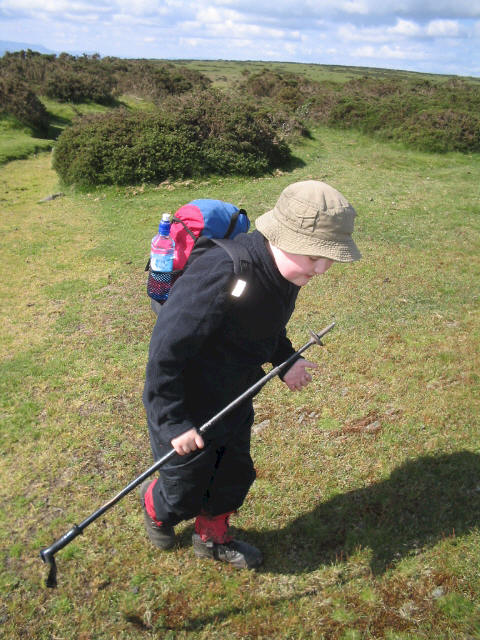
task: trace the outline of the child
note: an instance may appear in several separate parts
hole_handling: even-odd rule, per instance
[[[254,271],[241,298],[231,298],[228,287],[233,275],[232,261],[221,247],[213,247],[196,259],[177,282],[158,317],[151,339],[143,399],[146,410],[153,456],[157,460],[173,447],[179,454],[159,469],[159,479],[147,479],[140,488],[147,532],[152,543],[164,550],[175,543],[174,526],[183,520],[195,518],[194,553],[227,562],[236,567],[256,568],[262,561],[261,552],[252,545],[231,538],[228,533],[229,516],[241,506],[255,477],[250,451],[250,432],[254,417],[251,398],[244,401],[218,423],[203,437],[195,430],[264,375],[261,365],[269,361],[275,367],[295,352],[286,334],[286,325],[293,311],[299,290],[315,276],[324,274],[334,262],[352,262],[362,257],[352,238],[355,210],[340,193],[325,183],[310,180],[292,184],[282,191],[274,209],[256,219],[256,232],[238,235],[235,241],[244,244],[251,256]],[[284,382],[291,391],[300,390],[312,380],[309,370],[318,366],[300,356],[282,377]]]

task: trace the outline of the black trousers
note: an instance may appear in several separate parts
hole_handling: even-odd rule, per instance
[[[253,420],[253,411],[251,417],[240,426],[236,426],[221,435],[207,439],[205,448],[183,456],[176,455],[166,464],[159,469],[159,478],[153,490],[154,505],[157,519],[167,525],[174,526],[183,520],[191,519],[202,512],[214,516],[237,510],[242,504],[256,476],[250,452],[251,427]],[[170,447],[163,447],[154,453],[159,457],[168,451]]]

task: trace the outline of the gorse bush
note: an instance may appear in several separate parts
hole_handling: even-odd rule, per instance
[[[0,115],[4,114],[15,117],[22,124],[31,128],[33,132],[42,135],[47,133],[49,121],[48,114],[43,104],[38,98],[29,88],[25,82],[13,75],[5,74],[0,77]]]
[[[215,172],[226,173],[259,174],[284,164],[290,157],[290,151],[284,141],[284,137],[275,124],[267,119],[259,108],[239,97],[229,96],[218,90],[209,90],[197,93],[190,93],[183,98],[165,102],[164,107],[170,107],[176,115],[178,124],[186,126],[194,132],[195,138],[202,144],[207,144],[211,151],[209,155],[212,159],[208,166],[207,173]],[[224,172],[218,169],[223,166]]]
[[[410,146],[434,152],[458,151],[463,152],[480,151],[480,116],[469,113],[464,113],[448,109],[450,110],[436,110],[420,112],[405,120],[397,131],[395,137],[401,140]]]
[[[458,80],[451,80],[444,83],[434,84],[428,81],[422,81],[417,83],[407,82],[380,81],[366,78],[350,82],[335,93],[331,93],[328,100],[323,97],[322,107],[319,111],[323,122],[331,126],[347,128],[354,127],[365,133],[376,135],[381,138],[405,143],[409,146],[430,152],[446,152],[450,151],[473,152],[480,152],[480,92],[478,87]]]
[[[97,54],[78,56],[62,53],[58,56],[41,54],[29,50],[5,54],[0,60],[0,72],[16,76],[26,82],[34,92],[62,101],[78,102],[91,101],[106,105],[116,96],[122,93],[132,91],[137,95],[153,98],[206,88],[210,82],[203,74],[167,63],[157,64],[142,60],[124,60],[112,57],[102,58]]]
[[[112,73],[106,64],[97,55],[76,57],[65,53],[58,55],[44,55],[30,51],[22,51],[12,54],[6,54],[0,61],[0,68],[2,72],[23,79],[33,91],[40,95],[44,95],[62,102],[72,102],[76,103],[90,101],[105,104],[111,101],[113,88],[115,83]]]
[[[59,174],[67,182],[78,183],[124,184],[214,173],[258,175],[289,162],[290,153],[287,145],[309,134],[309,127],[320,124],[332,127],[353,128],[383,140],[395,141],[424,151],[435,152],[459,151],[464,153],[480,151],[480,88],[478,84],[455,78],[437,82],[393,72],[378,74],[373,70],[366,75],[343,83],[312,81],[304,75],[266,68],[254,73],[244,72],[241,82],[230,82],[226,91],[213,90],[209,79],[201,73],[183,65],[150,60],[131,60],[95,55],[44,55],[29,50],[4,55],[0,60],[0,114],[29,127],[38,135],[58,135],[58,130],[71,124],[71,117],[56,119],[56,107],[51,101],[69,103],[68,113],[95,110],[99,103],[112,108],[108,114],[75,122],[70,133],[66,131],[58,141],[56,159]],[[134,109],[152,110],[149,116],[117,111],[122,97]],[[51,107],[52,115],[46,111],[39,96]],[[90,103],[84,108],[70,107],[80,103]],[[132,96],[146,102],[131,100]]]
[[[181,129],[175,130],[174,121],[163,114],[155,114],[117,110],[112,113],[86,116],[78,120],[61,134],[55,148],[53,165],[65,184],[91,185],[100,184],[133,184],[141,182],[151,182],[171,175],[181,175],[179,170],[183,162],[187,172],[191,169],[191,159],[194,149],[187,131]]]
[[[206,91],[191,95],[181,103],[171,103],[172,109],[146,113],[117,110],[110,113],[81,118],[62,133],[55,148],[54,167],[66,184],[90,185],[101,184],[134,184],[144,182],[157,182],[169,178],[189,177],[215,173],[222,175],[231,174],[258,175],[285,164],[291,159],[289,147],[277,138],[275,130],[251,108],[243,103],[234,101],[218,91]]]
[[[113,100],[111,95],[113,83],[107,78],[99,77],[89,73],[73,72],[69,70],[61,70],[53,74],[49,75],[44,87],[44,92],[47,97],[55,99],[61,102],[68,102],[79,103],[88,101],[92,101],[101,104],[107,104]]]
[[[382,139],[398,141],[425,151],[435,152],[458,151],[480,151],[479,136],[480,91],[479,87],[454,78],[438,84],[424,79],[419,81],[386,79],[366,76],[342,84],[308,82],[297,74],[281,73],[265,69],[249,76],[239,85],[240,90],[258,99],[273,116],[281,110],[298,121],[293,131],[305,135],[307,127],[301,123],[313,125],[320,123],[336,127],[358,129],[364,133],[377,136]]]
[[[267,69],[264,69],[256,73],[248,75],[245,81],[239,85],[240,91],[250,94],[258,98],[274,98],[282,104],[294,109],[301,105],[306,98],[317,90],[319,86],[316,82],[309,81],[301,75],[288,72],[281,73]]]
[[[278,104],[273,101],[265,101],[256,107],[258,117],[265,120],[267,124],[275,130],[278,139],[287,142],[295,142],[301,137],[309,137],[310,133],[303,118],[299,117],[298,113],[301,113],[301,109],[297,109],[293,112],[289,109]]]
[[[142,61],[124,61],[124,64],[112,62],[116,82],[115,91],[116,95],[129,93],[158,102],[167,96],[183,94],[187,92],[207,89],[210,84],[210,80],[202,74],[184,67],[179,67],[169,64],[156,65],[151,62]]]

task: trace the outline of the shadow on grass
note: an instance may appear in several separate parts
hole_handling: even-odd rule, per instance
[[[393,563],[406,556],[433,545],[439,540],[449,536],[461,536],[480,524],[480,456],[467,451],[433,457],[427,456],[407,462],[395,470],[388,479],[365,488],[339,495],[317,506],[311,511],[302,515],[281,529],[249,535],[249,540],[263,549],[266,559],[264,571],[285,574],[298,574],[341,561],[360,548],[372,549],[371,567],[373,574],[381,574]]]
[[[372,549],[371,567],[373,574],[380,575],[395,562],[408,555],[433,545],[447,536],[462,536],[480,524],[480,456],[468,451],[438,456],[427,456],[412,460],[397,468],[386,480],[367,487],[336,496],[294,520],[281,529],[258,533],[251,531],[245,537],[250,542],[259,546],[265,554],[265,564],[259,572],[286,574],[301,574],[326,566],[339,563],[359,548]],[[179,626],[168,615],[164,629],[196,631],[212,624],[218,624],[234,616],[269,610],[284,602],[291,603],[309,595],[311,591],[301,591],[284,597],[261,599],[254,604],[247,602],[227,607],[223,610],[184,620]],[[188,526],[181,535],[180,543],[188,546],[193,528]]]
[[[245,605],[245,603],[234,606],[227,607],[223,611],[212,613],[207,613],[203,616],[196,617],[189,620],[181,626],[171,626],[165,625],[165,629],[193,631],[202,630],[205,626],[214,624],[216,626],[236,616],[244,616],[247,612],[253,614],[257,614],[263,610],[270,611],[274,610],[276,606],[285,603],[292,605],[294,602],[298,601],[306,596],[307,592],[302,592],[297,594],[289,594],[288,596],[257,599],[255,605]]]
[[[306,162],[299,157],[293,155],[279,167],[283,171],[287,172],[291,172],[297,169],[302,168],[306,166]]]
[[[66,118],[58,115],[52,116],[50,113],[50,120],[47,133],[45,137],[49,139],[56,140],[63,130],[72,123],[71,119]]]

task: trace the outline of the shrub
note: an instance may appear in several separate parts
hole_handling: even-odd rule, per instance
[[[112,78],[104,75],[81,71],[76,71],[68,68],[62,69],[57,68],[50,72],[44,84],[43,90],[46,96],[57,100],[61,102],[68,102],[79,103],[89,101],[95,102],[101,104],[109,104],[112,100],[112,91],[114,83]]]
[[[73,56],[66,53],[46,55],[29,50],[12,53],[6,53],[0,60],[1,75],[10,74],[25,82],[33,92],[64,102],[68,101],[76,103],[87,101],[109,104],[114,96],[128,91],[152,99],[159,99],[164,96],[183,93],[195,89],[204,89],[211,83],[203,74],[187,68],[170,64],[157,64],[143,60],[124,60],[112,57],[102,58],[97,54],[91,55]]]
[[[280,73],[265,68],[257,73],[249,74],[244,82],[240,84],[240,89],[256,97],[261,97],[278,98],[286,103],[294,103],[295,107],[304,100],[305,95],[309,94],[311,85],[303,76],[287,72]]]
[[[412,147],[429,152],[446,152],[450,151],[471,152],[480,152],[480,117],[476,115],[455,111],[451,110],[439,110],[425,111],[415,115],[404,122],[397,131],[397,138]]]
[[[257,108],[258,117],[264,119],[268,126],[274,129],[278,140],[288,142],[293,142],[297,141],[299,137],[309,137],[310,133],[303,119],[296,114],[302,113],[303,107],[298,108],[294,113],[288,109],[278,104],[274,101],[263,101]]]
[[[254,98],[264,112],[271,111],[271,122],[278,127],[278,131],[283,130],[286,139],[308,134],[306,126],[302,119],[307,116],[312,99],[320,90],[320,85],[300,75],[287,72],[280,73],[266,69],[257,73],[245,74],[245,80],[238,85],[239,93]]]
[[[117,64],[115,68],[116,94],[130,93],[156,101],[160,100],[166,96],[182,94],[194,90],[204,90],[209,86],[210,80],[201,73],[182,67],[177,67],[165,64],[159,65],[146,61],[128,61],[121,67]]]
[[[361,99],[344,98],[340,98],[337,104],[332,107],[328,117],[328,124],[335,126],[347,127],[356,127],[361,126],[366,116],[368,108],[367,102]]]
[[[84,117],[78,120],[61,134],[55,148],[53,166],[66,184],[92,185],[97,184],[124,184],[153,181],[168,175],[168,169],[174,171],[176,162],[185,162],[185,166],[188,171],[188,141],[184,139],[183,131],[178,131],[175,138],[172,123],[159,115],[140,113],[130,113],[118,110],[111,113]]]
[[[290,151],[286,143],[278,141],[273,129],[247,105],[236,102],[217,92],[207,92],[192,95],[180,102],[171,104],[172,110],[163,109],[153,112],[129,112],[122,110],[81,118],[61,134],[54,152],[54,167],[66,184],[133,184],[143,182],[157,182],[170,177],[175,178],[197,176],[214,173],[223,175],[230,174],[259,175],[290,160]]]
[[[310,116],[331,126],[356,128],[365,133],[377,135],[381,138],[398,141],[422,150],[438,152],[452,151],[473,152],[479,151],[479,131],[480,92],[477,86],[456,80],[435,84],[428,81],[413,82],[405,81],[393,82],[364,78],[347,83],[339,90],[325,92],[311,100]]]
[[[29,127],[36,133],[43,135],[47,134],[49,122],[48,114],[44,106],[35,94],[28,87],[25,83],[16,76],[8,75],[4,75],[0,77],[0,113],[4,113],[14,117],[23,124]]]

